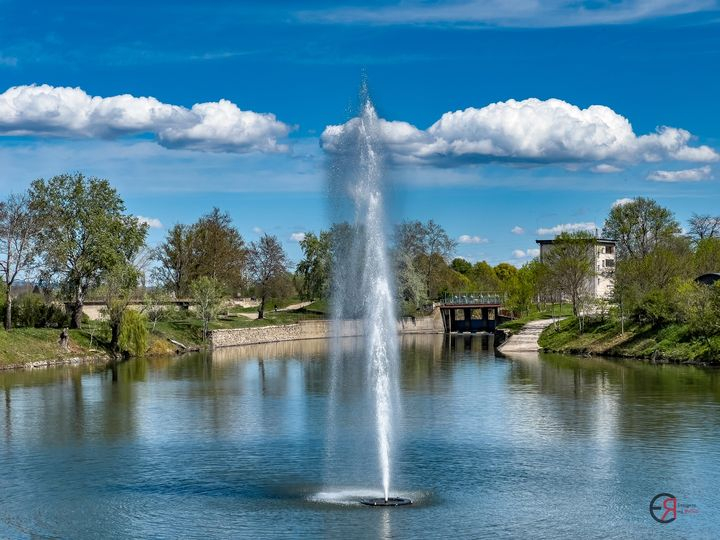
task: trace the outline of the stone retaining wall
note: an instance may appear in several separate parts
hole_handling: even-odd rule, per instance
[[[325,320],[318,320],[314,321],[304,321],[294,324],[246,328],[215,330],[210,333],[210,341],[211,347],[216,348],[263,343],[269,343],[296,340],[326,338],[330,337],[332,322]],[[438,318],[432,316],[414,319],[406,318],[398,324],[398,333],[435,333],[443,331],[441,322]],[[344,321],[341,325],[339,333],[341,337],[350,337],[363,335],[362,321]]]

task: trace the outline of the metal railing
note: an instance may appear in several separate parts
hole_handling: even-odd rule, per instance
[[[494,292],[482,292],[480,293],[470,293],[448,294],[445,295],[442,302],[445,305],[477,305],[502,304],[505,299],[503,294]]]

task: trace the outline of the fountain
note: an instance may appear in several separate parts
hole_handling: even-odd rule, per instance
[[[330,172],[330,189],[335,208],[335,268],[333,288],[333,307],[335,336],[339,335],[339,326],[349,319],[363,320],[364,350],[374,397],[378,456],[384,497],[362,499],[362,503],[371,506],[397,506],[411,504],[409,499],[390,497],[392,443],[392,418],[398,407],[398,364],[399,352],[392,272],[388,253],[387,192],[382,172],[383,154],[379,135],[380,121],[363,84],[360,115],[344,124]],[[339,356],[331,352],[331,357]]]

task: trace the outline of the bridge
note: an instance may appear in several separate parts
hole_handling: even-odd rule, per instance
[[[504,295],[497,293],[467,293],[446,295],[444,299],[438,304],[442,317],[445,332],[491,332],[495,330],[496,326],[511,318],[500,313],[504,299]]]

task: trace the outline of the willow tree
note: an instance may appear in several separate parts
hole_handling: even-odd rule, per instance
[[[40,179],[33,182],[30,189],[30,208],[37,213],[40,225],[38,240],[39,252],[42,259],[45,278],[59,283],[63,294],[71,300],[71,328],[80,328],[85,297],[90,288],[99,284],[106,273],[134,257],[144,244],[148,226],[138,222],[137,218],[126,213],[124,202],[106,180],[75,173],[59,175],[48,180]]]

